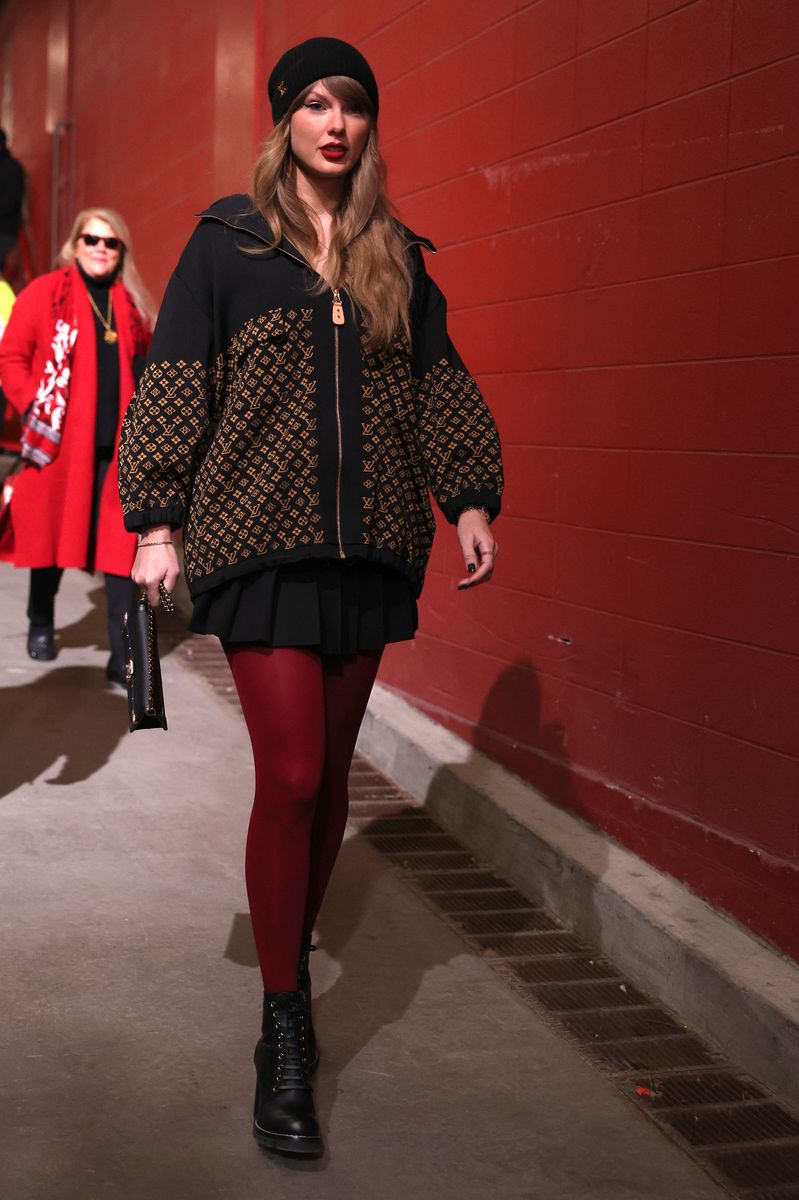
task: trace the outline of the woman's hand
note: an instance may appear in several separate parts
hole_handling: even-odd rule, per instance
[[[469,509],[461,514],[457,522],[457,534],[464,557],[465,564],[469,575],[458,583],[459,590],[476,586],[489,580],[493,572],[495,556],[498,548],[485,515],[478,509]]]
[[[180,572],[176,551],[171,539],[171,529],[169,525],[153,526],[142,537],[131,574],[133,581],[145,590],[150,604],[154,608],[160,604],[159,585],[162,581],[167,591],[172,593]]]

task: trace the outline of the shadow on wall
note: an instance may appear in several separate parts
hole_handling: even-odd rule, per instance
[[[564,872],[574,874],[581,869],[566,862],[552,847],[547,832],[549,804],[595,827],[588,817],[575,784],[574,767],[566,748],[567,732],[559,719],[543,721],[541,684],[532,662],[521,658],[501,672],[487,694],[473,737],[473,747],[462,761],[445,764],[433,776],[424,801],[433,816],[464,841],[475,854],[485,858],[527,895],[550,906],[565,920],[577,924],[583,937],[597,939],[601,923],[600,911],[594,900],[597,881],[603,879],[608,863],[608,848],[600,839],[593,846],[589,873],[590,885],[574,889],[565,909],[562,901]],[[538,833],[520,838],[519,822],[502,808],[502,795],[496,796],[496,774],[489,783],[485,758],[497,762],[514,765],[526,786],[532,785],[540,795],[530,792],[529,810],[520,817]],[[485,798],[490,788],[494,798]]]

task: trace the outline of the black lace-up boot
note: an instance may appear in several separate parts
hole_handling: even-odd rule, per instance
[[[262,1147],[287,1153],[317,1157],[323,1153],[323,1143],[314,1108],[313,1092],[303,1060],[303,1002],[297,992],[265,993],[263,1030],[254,1055],[257,1077],[254,1111],[253,1135]]]
[[[309,937],[303,941],[301,949],[298,969],[297,984],[298,993],[304,1010],[303,1019],[304,1030],[303,1045],[304,1061],[308,1074],[312,1075],[317,1069],[319,1064],[319,1054],[312,1017],[312,1001],[311,980],[309,968],[310,955],[316,948]]]

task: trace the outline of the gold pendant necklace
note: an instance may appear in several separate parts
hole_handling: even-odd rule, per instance
[[[104,318],[87,287],[87,295],[91,306],[104,327],[104,331],[103,338],[106,343],[113,344],[118,341],[118,334],[112,327],[112,297],[109,289],[108,308],[107,316]]]

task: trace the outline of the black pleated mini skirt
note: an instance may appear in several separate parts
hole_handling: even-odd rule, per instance
[[[223,643],[258,643],[275,647],[310,647],[325,655],[349,655],[382,649],[388,643],[413,639],[419,621],[413,587],[403,576],[387,568],[359,560],[328,560],[264,568],[225,582],[195,599],[190,629],[196,633],[217,635]]]

